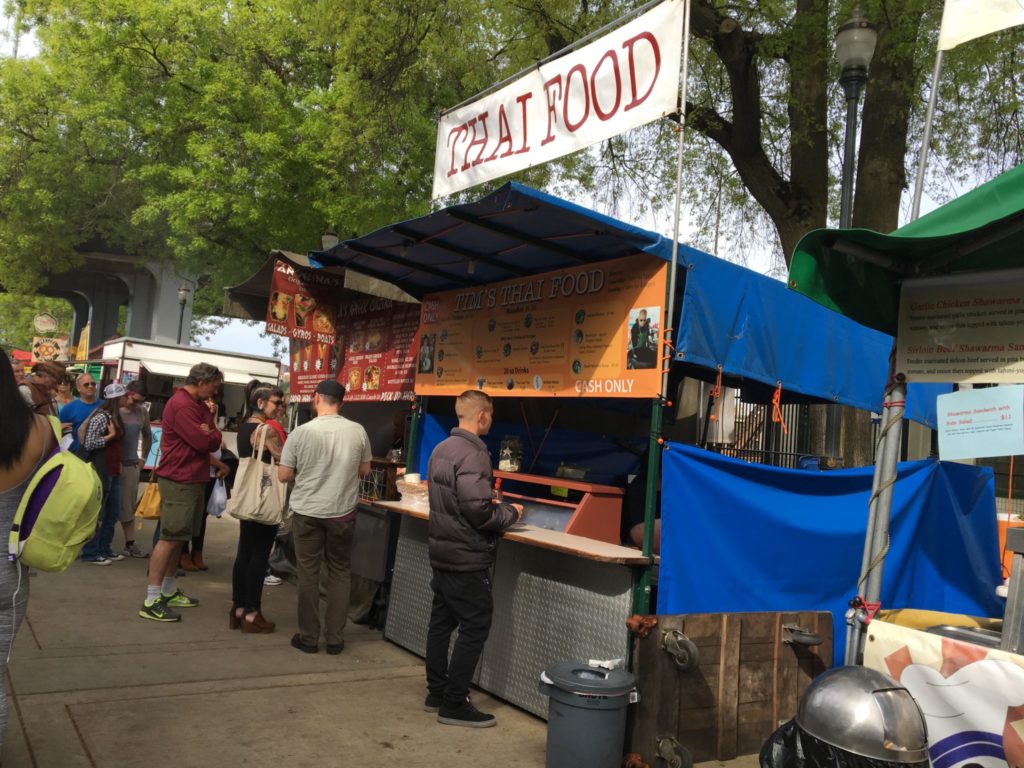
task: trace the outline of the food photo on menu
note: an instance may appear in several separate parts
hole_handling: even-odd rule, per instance
[[[274,291],[271,295],[270,304],[271,317],[278,322],[287,323],[289,315],[289,309],[293,299],[292,295],[278,291]]]
[[[418,369],[419,373],[425,374],[433,372],[434,368],[434,358],[435,334],[423,334],[420,340],[420,344],[418,361]]]
[[[309,314],[317,305],[317,301],[311,296],[299,292],[295,297],[294,301],[295,313],[295,323],[296,327],[305,327],[307,318]]]

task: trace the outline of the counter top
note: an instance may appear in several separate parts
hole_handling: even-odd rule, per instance
[[[646,565],[648,561],[639,550],[583,537],[521,524],[517,524],[503,534],[503,539],[542,548],[562,552],[597,561],[627,565]],[[429,519],[429,513],[427,509],[404,505],[400,502],[382,501],[361,501],[361,505],[383,509],[423,520]]]

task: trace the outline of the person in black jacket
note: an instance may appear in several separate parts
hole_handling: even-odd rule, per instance
[[[457,398],[455,408],[460,424],[431,452],[427,474],[429,502],[428,549],[432,572],[433,603],[426,648],[427,695],[423,710],[438,713],[438,723],[471,727],[488,727],[496,725],[494,716],[477,710],[468,700],[469,685],[490,629],[493,609],[490,569],[494,562],[498,539],[502,533],[521,518],[522,506],[493,500],[491,459],[480,436],[488,433],[494,416],[491,398],[481,391],[467,390]],[[449,662],[448,651],[451,634],[458,627],[459,633]]]

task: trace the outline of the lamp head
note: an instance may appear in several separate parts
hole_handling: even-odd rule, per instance
[[[840,27],[836,36],[836,49],[838,61],[844,74],[849,70],[859,70],[865,73],[869,67],[876,47],[878,36],[877,27],[864,18],[859,7],[854,10],[850,19]]]
[[[325,251],[329,250],[338,245],[339,241],[339,237],[333,226],[329,226],[325,232],[321,236],[321,240],[322,250]]]
[[[186,286],[182,286],[177,289],[177,295],[179,304],[183,307],[187,302],[188,298],[189,290]]]

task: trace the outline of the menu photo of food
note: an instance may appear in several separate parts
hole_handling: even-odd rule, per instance
[[[384,339],[382,331],[377,329],[371,329],[366,333],[365,351],[369,353],[378,352],[382,349],[384,343]]]
[[[313,312],[312,327],[315,332],[325,334],[329,334],[333,335],[336,331],[336,321],[334,311],[328,307],[321,305],[316,307]]]
[[[362,352],[365,338],[363,331],[355,331],[350,334],[347,350],[350,352]]]
[[[348,371],[346,382],[346,391],[351,392],[360,391],[362,387],[362,371],[358,368],[353,368]]]
[[[381,368],[378,366],[368,366],[365,370],[362,387],[364,391],[375,391],[380,388]]]
[[[317,307],[317,300],[311,296],[303,293],[299,293],[294,297],[295,317],[295,325],[298,327],[305,327],[307,318],[309,317],[309,313]]]
[[[275,291],[271,293],[270,302],[270,313],[273,320],[284,323],[288,322],[289,310],[294,298],[291,294],[285,293],[279,291]]]

